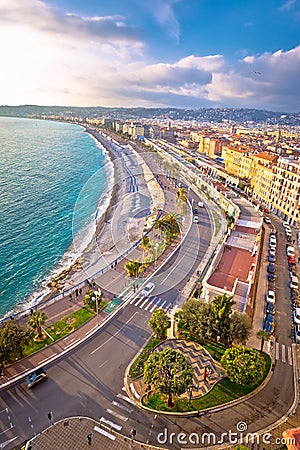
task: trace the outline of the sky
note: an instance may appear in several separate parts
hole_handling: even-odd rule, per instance
[[[255,108],[286,112],[300,112],[300,0],[0,0],[0,105],[19,105],[23,104],[79,106],[168,107],[185,108],[220,107]]]

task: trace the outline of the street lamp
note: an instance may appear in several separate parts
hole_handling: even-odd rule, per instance
[[[95,301],[96,307],[97,322],[97,326],[99,326],[99,310],[98,305],[100,298],[101,300],[102,293],[100,289],[96,290],[98,291],[94,291],[94,296],[92,298],[93,301]]]
[[[192,395],[193,389],[198,390],[198,383],[194,384],[196,385],[192,384],[187,387],[189,395],[188,406],[190,406],[192,398]]]

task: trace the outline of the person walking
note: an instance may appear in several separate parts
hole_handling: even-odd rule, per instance
[[[92,441],[92,434],[89,434],[87,437],[88,440],[88,444],[91,445]]]

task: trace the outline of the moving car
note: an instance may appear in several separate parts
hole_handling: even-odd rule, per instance
[[[195,215],[193,220],[195,224],[196,223],[199,223],[199,217]]]
[[[201,201],[199,201],[198,204],[199,207],[203,208],[204,207],[204,203]]]
[[[198,210],[199,209],[195,208],[194,207],[193,212],[195,215],[198,215]]]
[[[45,380],[48,378],[46,373],[43,368],[39,368],[32,372],[27,376],[25,380],[28,388],[30,389],[40,382]]]
[[[151,282],[149,282],[143,289],[141,292],[142,297],[143,296],[147,296],[151,294],[150,293],[154,290],[155,286],[155,284]]]

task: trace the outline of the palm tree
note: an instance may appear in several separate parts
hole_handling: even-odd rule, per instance
[[[37,330],[37,338],[41,341],[44,337],[42,330],[42,327],[45,323],[48,318],[46,314],[43,311],[42,313],[39,311],[35,311],[30,318],[29,323],[28,321],[28,326],[34,330]]]
[[[270,337],[270,336],[267,332],[263,330],[259,330],[256,335],[257,338],[260,339],[261,339],[261,349],[259,350],[263,351],[264,346],[264,342],[267,341],[269,341]]]
[[[149,237],[144,234],[143,233],[141,242],[140,245],[141,249],[142,247],[143,253],[143,263],[144,265],[144,261],[145,251],[149,250],[151,246],[150,239]]]
[[[172,228],[172,230],[174,234],[178,234],[182,228],[181,217],[180,215],[179,215],[174,212],[171,212],[166,215],[166,219],[170,224]]]
[[[184,202],[188,201],[187,200],[185,190],[185,188],[178,188],[177,193],[176,191],[176,196],[177,200]]]
[[[140,261],[135,261],[131,260],[124,264],[125,271],[126,270],[129,277],[137,277],[137,276],[140,272],[142,264]]]

